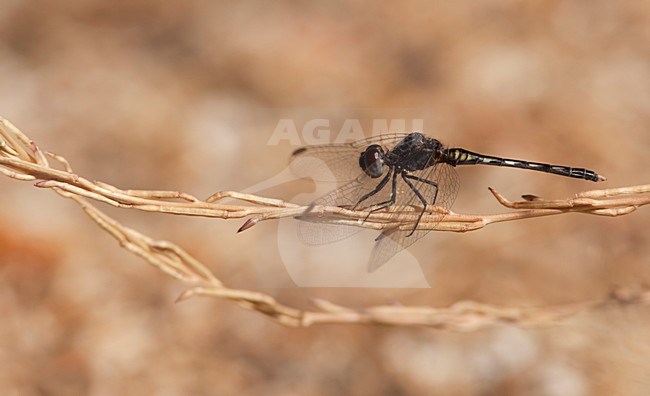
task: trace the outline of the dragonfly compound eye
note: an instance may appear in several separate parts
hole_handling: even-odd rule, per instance
[[[384,161],[383,156],[384,152],[381,146],[376,144],[368,146],[365,151],[361,153],[359,160],[359,164],[362,169],[366,174],[372,178],[377,178],[383,175]]]

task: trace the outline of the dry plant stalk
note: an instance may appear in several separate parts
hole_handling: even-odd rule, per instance
[[[327,323],[379,324],[401,326],[426,326],[459,331],[469,331],[499,323],[510,323],[522,326],[536,326],[549,324],[582,311],[615,303],[650,304],[650,290],[636,290],[620,289],[601,299],[566,305],[528,308],[497,307],[469,301],[461,301],[445,308],[392,305],[377,306],[356,310],[318,299],[312,301],[316,309],[312,311],[298,309],[281,303],[269,295],[254,291],[228,288],[204,265],[173,243],[155,240],[117,222],[98,209],[89,200],[103,203],[118,207],[154,212],[228,219],[249,217],[238,231],[243,231],[264,220],[299,216],[307,208],[280,200],[229,191],[219,192],[203,200],[182,192],[162,191],[122,190],[102,182],[92,182],[76,174],[65,158],[42,150],[30,139],[7,120],[0,116],[0,173],[15,180],[36,181],[36,187],[53,189],[57,193],[78,203],[90,218],[119,242],[122,247],[137,255],[162,272],[190,286],[180,297],[179,301],[195,296],[206,296],[230,300],[244,308],[261,313],[284,325],[296,327]],[[650,185],[584,192],[571,199],[550,201],[524,195],[524,201],[512,202],[490,189],[500,204],[518,211],[492,215],[468,215],[449,212],[441,222],[434,222],[434,216],[424,216],[419,227],[432,230],[462,232],[476,230],[492,223],[574,212],[605,216],[617,216],[627,214],[650,202],[650,197],[640,195],[650,191]],[[389,227],[410,227],[417,216],[411,207],[397,208],[400,212],[398,223],[390,222],[385,213],[373,213],[363,221],[367,213],[332,207],[318,207],[329,223],[353,225],[380,230]],[[218,203],[225,197],[241,201],[240,205]],[[50,166],[52,159],[59,167]]]

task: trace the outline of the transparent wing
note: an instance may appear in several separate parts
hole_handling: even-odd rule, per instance
[[[421,171],[413,172],[411,175],[421,180],[408,179],[427,202],[427,206],[434,205],[445,210],[424,213],[428,217],[427,222],[436,224],[444,218],[446,212],[452,205],[457,195],[459,187],[458,177],[454,168],[448,164],[440,163]],[[396,228],[385,230],[380,234],[372,251],[368,266],[370,272],[375,271],[399,252],[411,245],[428,233],[430,231],[417,229],[411,234],[411,230],[400,230]],[[399,205],[410,205],[421,208],[422,202],[408,184],[402,178],[400,186],[397,203]]]
[[[388,151],[409,134],[393,134],[376,136],[350,143],[313,146],[308,146],[297,150],[293,153],[290,167],[298,177],[311,177],[317,180],[338,181],[347,183],[314,201],[306,212],[300,217],[299,234],[304,243],[313,245],[329,243],[344,239],[361,231],[360,227],[330,224],[323,222],[331,219],[331,215],[324,216],[314,209],[319,206],[335,206],[363,210],[389,202],[393,188],[393,176],[387,168],[382,177],[374,179],[364,174],[359,167],[358,160],[360,153],[372,144],[380,144]],[[414,207],[416,216],[423,206],[436,206],[443,210],[426,212],[427,222],[435,224],[442,219],[455,200],[459,186],[458,178],[454,168],[448,164],[440,163],[423,170],[410,173],[407,182],[398,174],[395,180],[395,205]],[[394,228],[385,230],[377,238],[369,262],[369,270],[374,271],[384,264],[398,252],[411,245],[428,233],[428,230],[401,230]],[[399,222],[398,213],[393,213],[395,223]],[[369,197],[357,206],[360,199],[365,196]],[[424,204],[415,189],[426,203]]]
[[[392,175],[388,168],[380,178],[371,178],[364,174],[349,182],[339,188],[328,193],[315,200],[309,207],[304,214],[299,217],[299,236],[304,243],[310,245],[326,244],[345,239],[361,231],[361,227],[335,224],[330,224],[323,222],[332,219],[332,215],[325,216],[319,213],[318,206],[333,206],[351,209],[356,206],[356,210],[364,210],[385,202],[389,201],[392,187]],[[376,192],[360,203],[360,198],[373,192]]]
[[[362,171],[359,166],[359,156],[370,144],[379,144],[389,149],[409,134],[383,134],[348,143],[322,145],[306,146],[293,151],[290,161],[290,168],[297,177],[308,177],[318,181],[350,181],[356,179]]]

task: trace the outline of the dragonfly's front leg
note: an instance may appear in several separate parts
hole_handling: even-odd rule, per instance
[[[390,178],[393,173],[393,168],[390,168],[388,173],[375,188],[370,192],[361,197],[353,207],[352,210],[356,210],[359,205],[364,201],[376,194],[384,188],[390,179]]]

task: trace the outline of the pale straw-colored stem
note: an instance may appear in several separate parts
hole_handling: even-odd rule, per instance
[[[277,199],[230,191],[218,192],[203,200],[180,191],[163,191],[123,190],[103,182],[91,181],[76,174],[64,157],[41,150],[23,133],[5,119],[0,118],[0,174],[19,181],[36,181],[35,187],[52,189],[62,196],[74,200],[95,223],[117,240],[124,249],[140,257],[157,269],[190,287],[178,299],[184,300],[194,296],[204,296],[229,300],[244,308],[263,314],[284,325],[297,327],[328,323],[349,324],[375,324],[399,326],[427,326],[458,331],[469,331],[500,323],[530,326],[548,325],[576,313],[610,304],[650,304],[650,290],[622,288],[600,299],[565,305],[541,307],[498,307],[470,301],[461,301],[444,308],[391,305],[374,306],[363,309],[352,309],[319,299],[313,299],[314,310],[304,310],[282,304],[270,295],[254,291],[229,288],[203,264],[172,242],[155,240],[114,220],[98,209],[91,201],[123,208],[153,212],[227,219],[247,219],[239,229],[244,231],[263,221],[300,216],[307,208]],[[583,192],[566,200],[545,200],[529,195],[517,202],[510,201],[491,189],[494,196],[504,207],[516,210],[493,215],[461,214],[448,211],[441,222],[438,215],[428,214],[423,217],[418,228],[442,231],[465,232],[479,229],[493,223],[576,212],[590,215],[617,216],[628,214],[650,202],[650,197],[643,195],[650,192],[650,184],[631,187]],[[322,212],[324,222],[357,226],[378,230],[397,227],[409,230],[417,216],[417,207],[390,208],[400,216],[378,212],[366,217],[367,213],[336,207],[316,207],[314,211]],[[237,204],[218,203],[225,198],[242,202]],[[48,157],[61,168],[49,165]],[[434,207],[430,211],[441,210]]]

